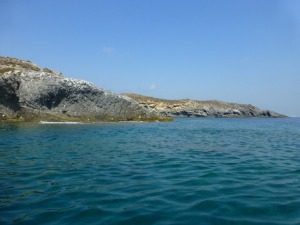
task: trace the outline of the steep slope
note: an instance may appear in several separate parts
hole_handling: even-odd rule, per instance
[[[130,94],[128,93],[124,95],[132,98],[148,109],[154,109],[162,115],[166,116],[179,117],[262,117],[279,118],[287,116],[277,113],[273,112],[269,110],[261,110],[254,106],[248,104],[244,104],[230,103],[219,101],[199,101],[187,99],[179,100],[168,100],[149,97],[135,94]]]

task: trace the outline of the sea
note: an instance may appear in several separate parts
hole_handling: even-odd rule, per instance
[[[144,225],[219,224],[223,225],[230,224],[250,225],[254,224],[269,225],[300,225],[300,118],[266,119],[185,118],[177,119],[173,122],[155,122],[151,123],[133,122],[83,124],[71,123],[0,123],[0,224],[46,224],[53,225],[64,224]]]

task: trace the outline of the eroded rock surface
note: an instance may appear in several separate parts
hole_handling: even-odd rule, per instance
[[[179,100],[168,100],[155,98],[134,94],[123,94],[126,96],[130,97],[134,99],[146,108],[154,109],[160,113],[161,115],[175,117],[263,117],[278,118],[285,117],[287,116],[268,110],[261,110],[254,106],[249,104],[244,104],[230,103],[219,101],[199,101],[187,99]]]
[[[31,63],[28,64],[21,60],[18,65],[15,58],[13,59],[14,69],[10,70],[2,70],[0,77],[0,120],[35,121],[43,120],[52,121],[111,121],[132,120],[145,121],[158,120],[171,120],[161,116],[154,110],[144,108],[134,100],[128,97],[116,94],[99,88],[88,82],[82,80],[66,78],[60,73],[42,69]],[[12,68],[10,64],[0,68]],[[2,57],[2,62],[8,63]]]

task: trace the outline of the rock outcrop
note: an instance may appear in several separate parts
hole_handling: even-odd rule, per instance
[[[33,63],[30,61],[21,60],[16,58],[6,57],[0,57],[0,75],[10,71],[15,72],[13,71],[20,72],[32,71],[41,72],[45,72],[50,73],[56,75],[62,75],[62,74],[56,71],[46,68],[41,68],[37,65]]]
[[[1,57],[0,62],[2,64],[0,68],[0,121],[8,120],[11,121],[38,121],[42,120],[53,121],[81,121],[85,122],[102,121],[141,121],[170,120],[170,118],[161,116],[154,110],[144,108],[134,100],[125,96],[115,94],[97,87],[88,82],[76,79],[65,78],[62,74],[49,69],[42,69],[32,63],[21,60]]]
[[[269,117],[274,118],[287,116],[267,110],[261,110],[251,105],[221,102],[222,101],[196,101],[187,99],[179,100],[167,100],[132,94],[119,95],[99,88],[88,82],[82,80],[66,78],[60,73],[47,68],[41,68],[31,62],[7,57],[0,57],[0,121],[38,121],[42,120],[51,121],[81,121],[85,122],[104,121],[170,121],[172,117]]]
[[[261,110],[256,107],[249,104],[244,104],[230,103],[219,101],[199,101],[187,99],[179,100],[168,100],[155,98],[134,94],[124,94],[124,95],[132,98],[148,109],[153,109],[159,112],[162,116],[181,117],[215,117],[219,118],[226,117],[224,118],[237,117],[251,117],[274,118],[281,118],[287,116],[268,110]]]

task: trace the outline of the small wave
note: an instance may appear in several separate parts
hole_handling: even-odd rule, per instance
[[[84,124],[80,122],[54,122],[44,121],[40,121],[39,124]]]

